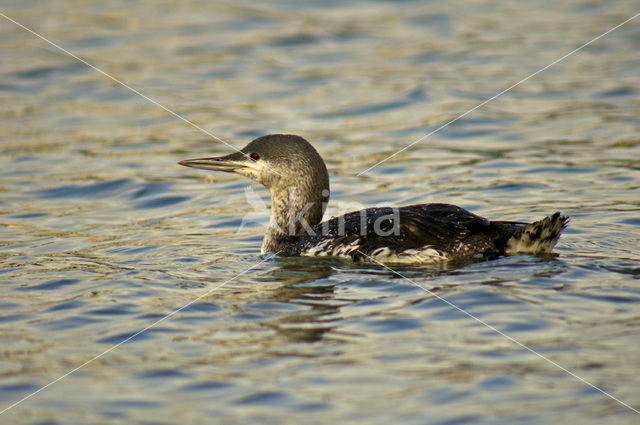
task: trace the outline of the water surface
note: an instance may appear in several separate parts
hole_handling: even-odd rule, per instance
[[[448,201],[490,218],[532,220],[560,209],[572,219],[552,258],[522,256],[445,267],[399,268],[405,279],[382,267],[329,260],[260,257],[259,248],[268,218],[266,190],[238,177],[178,167],[178,160],[232,150],[0,17],[0,226],[0,401],[7,407],[197,298],[192,304],[1,415],[2,423],[45,424],[301,423],[442,424],[638,423],[636,413],[495,331],[502,332],[634,408],[640,408],[640,290],[640,130],[639,107],[640,22],[633,21],[360,177],[360,172],[640,11],[638,1],[587,2],[429,1],[272,2],[262,5],[234,2],[5,2],[2,11],[238,148],[257,136],[286,131],[308,137],[326,160],[333,180],[329,215],[364,206]],[[445,303],[441,297],[496,329],[491,329]]]

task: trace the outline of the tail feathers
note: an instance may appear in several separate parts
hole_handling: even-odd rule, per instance
[[[569,217],[560,215],[560,211],[543,219],[526,225],[517,231],[507,242],[505,251],[507,255],[520,254],[539,254],[551,252],[560,237],[562,231],[567,225],[569,221]]]

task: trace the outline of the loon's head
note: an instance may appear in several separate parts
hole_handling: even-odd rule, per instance
[[[225,156],[184,160],[179,162],[179,165],[216,171],[231,172],[247,177],[262,184],[270,190],[272,201],[272,221],[280,228],[295,229],[287,232],[289,236],[299,236],[305,229],[294,221],[303,218],[310,227],[320,222],[329,198],[329,178],[324,161],[312,145],[303,138],[295,135],[274,134],[257,138],[239,151]]]
[[[308,180],[316,182],[321,186],[320,191],[328,187],[328,176],[324,162],[318,153],[311,144],[301,137],[293,135],[276,134],[259,137],[251,142],[241,150],[224,156],[184,160],[179,162],[180,165],[191,167],[217,171],[232,172],[249,178],[262,184],[268,188],[287,188],[303,180]],[[327,176],[327,185],[322,185],[325,176]]]

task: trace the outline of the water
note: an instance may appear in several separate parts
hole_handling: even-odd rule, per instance
[[[639,20],[624,26],[360,177],[356,174],[640,11],[638,1],[518,2],[514,1],[418,2],[273,2],[261,5],[245,2],[21,2],[4,0],[1,11],[239,148],[256,136],[280,131],[300,134],[311,140],[327,161],[332,181],[331,212],[386,203],[451,202],[493,219],[531,220],[560,209],[572,219],[552,258],[513,257],[446,268],[403,268],[405,279],[382,267],[316,259],[263,259],[258,252],[269,211],[260,206],[268,192],[238,177],[178,167],[177,160],[231,151],[227,147],[0,17],[0,160],[0,341],[0,409],[7,407],[196,299],[191,305],[2,414],[2,423],[41,424],[303,423],[440,424],[638,423],[638,414],[435,297],[443,298],[629,405],[639,409],[640,255]]]

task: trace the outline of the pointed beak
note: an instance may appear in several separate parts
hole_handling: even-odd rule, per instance
[[[238,152],[225,156],[184,160],[178,162],[178,164],[189,167],[210,170],[228,172],[237,172],[238,169],[249,167],[253,161],[242,153]]]

